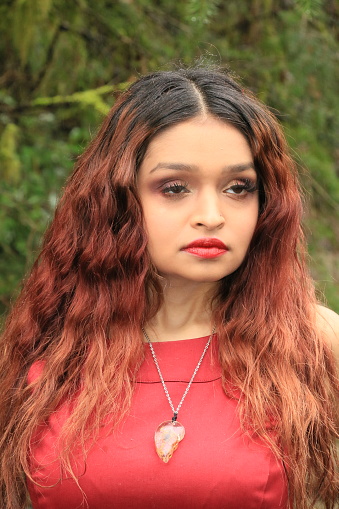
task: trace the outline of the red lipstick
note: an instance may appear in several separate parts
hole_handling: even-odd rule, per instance
[[[214,238],[200,238],[190,243],[181,250],[194,255],[203,258],[215,258],[227,252],[228,250],[227,246],[223,242],[218,239]]]

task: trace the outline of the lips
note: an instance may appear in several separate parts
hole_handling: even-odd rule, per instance
[[[194,241],[190,243],[181,250],[183,251],[199,257],[206,258],[215,258],[225,254],[228,250],[227,246],[223,242],[218,239],[214,238],[202,238]]]

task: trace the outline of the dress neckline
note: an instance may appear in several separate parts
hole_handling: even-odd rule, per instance
[[[186,338],[178,340],[160,341],[152,341],[152,344],[158,345],[165,344],[176,344],[194,342],[203,342],[203,341],[207,342],[210,335],[194,338]],[[216,337],[216,332],[213,336],[212,340],[215,341]],[[145,341],[145,345],[148,345],[147,341]]]
[[[202,353],[209,336],[204,336],[199,338],[190,338],[182,340],[154,342],[153,345],[162,373],[166,382],[177,381],[188,383]],[[211,381],[221,378],[221,369],[218,354],[218,346],[216,333],[214,334],[208,350],[198,371],[193,383]],[[145,342],[145,356],[144,361],[140,368],[136,381],[140,383],[161,383],[160,379],[153,360],[149,345]]]

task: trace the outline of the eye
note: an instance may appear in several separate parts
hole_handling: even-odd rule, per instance
[[[189,192],[188,187],[188,183],[184,182],[172,182],[167,184],[162,187],[161,192],[163,194],[168,196],[175,195],[188,194]]]
[[[231,183],[224,191],[226,194],[233,195],[240,197],[246,196],[248,193],[252,193],[256,191],[257,189],[257,183],[253,180],[249,179],[245,178],[247,179],[241,179],[232,181]]]

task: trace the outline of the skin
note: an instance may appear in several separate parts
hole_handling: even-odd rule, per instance
[[[139,170],[137,184],[143,210],[145,225],[149,239],[148,248],[153,262],[162,278],[164,291],[164,304],[148,328],[153,336],[162,341],[196,337],[210,333],[211,327],[208,302],[220,279],[236,270],[242,263],[247,253],[258,220],[258,193],[256,189],[257,179],[250,148],[245,137],[234,127],[210,116],[200,116],[167,129],[152,140]],[[202,238],[217,238],[227,246],[227,251],[215,258],[202,258],[184,250],[188,243]]]
[[[232,273],[241,265],[248,251],[258,219],[259,200],[256,188],[257,178],[250,149],[244,136],[234,127],[209,116],[203,116],[181,123],[158,135],[150,144],[139,170],[137,184],[143,211],[146,230],[148,234],[148,249],[153,263],[163,279],[164,303],[153,320],[145,326],[152,341],[170,341],[209,335],[212,329],[208,302],[220,279]],[[320,333],[328,340],[339,366],[339,317],[331,310],[318,305],[317,312],[317,323]],[[227,247],[225,253],[215,258],[202,258],[183,249],[190,242],[207,237],[220,239]],[[244,186],[244,182],[250,182],[251,186]]]
[[[204,115],[179,124],[161,133],[150,143],[138,174],[138,189],[143,209],[145,224],[149,239],[148,248],[153,262],[162,278],[164,295],[164,303],[158,313],[146,327],[153,341],[170,341],[210,335],[212,328],[209,301],[220,279],[236,270],[244,260],[257,223],[258,213],[258,194],[255,190],[250,192],[240,189],[246,179],[255,183],[256,178],[251,151],[244,136],[234,127],[212,117]],[[329,342],[339,366],[339,315],[323,306],[317,306],[317,322],[320,333]],[[226,244],[228,251],[220,257],[209,259],[200,258],[182,250],[189,242],[204,237],[218,238]],[[238,171],[233,170],[238,165]]]
[[[323,306],[317,306],[317,323],[319,330],[321,334],[327,341],[333,351],[336,362],[339,370],[339,315],[333,311]]]

